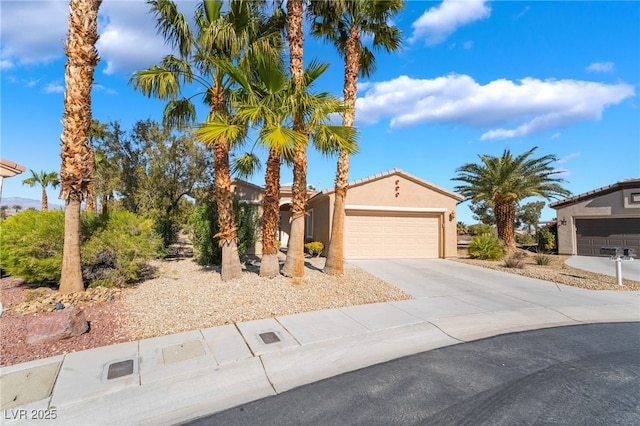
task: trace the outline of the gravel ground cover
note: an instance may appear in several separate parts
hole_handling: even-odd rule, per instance
[[[25,314],[25,296],[34,290],[17,278],[9,277],[0,279],[0,300],[5,308],[0,321],[0,366],[6,366],[51,356],[118,343],[220,325],[316,310],[388,301],[410,299],[408,295],[360,269],[347,269],[342,277],[327,276],[321,272],[323,259],[307,259],[308,268],[304,278],[294,279],[283,277],[262,280],[257,274],[257,265],[249,262],[242,278],[231,282],[222,282],[218,270],[199,266],[190,259],[153,262],[157,272],[154,278],[117,292],[102,293],[92,302],[76,297],[90,324],[90,333],[56,342],[30,345],[26,343],[26,324],[35,316],[49,315],[47,304],[41,304],[37,313]],[[497,262],[468,259],[465,252],[460,252],[457,261],[587,289],[627,291],[640,289],[640,281],[623,280],[624,287],[617,286],[614,277],[574,269],[563,263],[568,256],[552,256],[550,265],[536,265],[534,255],[527,255],[523,260],[523,268],[507,268],[502,260]],[[52,297],[50,292],[44,291],[40,301],[36,297],[31,303],[39,302]]]
[[[255,265],[249,264],[241,279],[223,283],[218,270],[199,266],[191,258],[171,261],[154,261],[157,276],[104,298],[96,298],[95,303],[79,302],[90,324],[90,331],[80,336],[51,343],[26,344],[26,324],[35,316],[47,316],[48,305],[40,302],[51,297],[51,292],[42,291],[43,295],[32,299],[31,304],[39,304],[39,312],[25,315],[25,296],[35,291],[19,279],[8,277],[0,280],[0,300],[5,308],[0,321],[0,366],[6,366],[75,351],[202,328],[309,311],[387,301],[410,299],[408,295],[360,269],[348,269],[341,278],[321,273],[319,259],[310,259],[305,277],[296,279],[283,277],[264,279],[258,276]]]

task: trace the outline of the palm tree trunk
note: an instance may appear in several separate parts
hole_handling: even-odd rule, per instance
[[[292,277],[304,277],[304,232],[306,209],[306,175],[307,171],[306,142],[296,150],[294,156],[292,198],[292,217],[290,238],[288,242],[287,257],[282,271],[284,275]],[[297,88],[302,87],[303,77],[303,0],[287,0],[287,33],[290,50],[290,71]],[[305,133],[305,124],[300,113],[294,112],[293,130]]]
[[[344,271],[344,230],[346,215],[345,209],[350,161],[350,154],[342,149],[338,157],[335,185],[335,197],[330,240],[324,272],[331,275],[342,275]],[[357,93],[357,80],[359,69],[360,33],[358,27],[352,27],[345,48],[345,72],[343,94],[346,110],[343,121],[343,126],[353,126],[355,117],[355,105]]]
[[[42,186],[41,205],[41,210],[44,212],[48,211],[48,197],[46,191],[46,187],[44,186]]]
[[[62,267],[59,291],[64,294],[84,290],[81,269],[80,246],[80,204],[89,192],[88,186],[92,177],[90,170],[89,135],[91,120],[91,92],[95,67],[100,59],[94,45],[98,39],[97,28],[98,10],[102,0],[70,0],[70,12],[68,21],[69,33],[65,48],[68,60],[65,65],[65,80],[66,90],[64,98],[63,131],[61,138],[62,148],[61,154],[62,164],[60,173],[61,187],[61,199],[65,200],[65,223]]]
[[[237,249],[237,236],[235,220],[235,216],[233,208],[233,198],[231,190],[231,184],[228,149],[225,139],[220,139],[213,144],[214,157],[215,179],[215,197],[219,214],[219,226],[220,232],[212,238],[219,238],[222,252],[221,279],[226,281],[238,278],[242,276],[242,267]]]
[[[495,203],[495,207],[494,212],[495,214],[498,237],[503,240],[507,247],[516,247],[514,230],[516,207],[515,203],[511,202],[507,202],[505,203]]]
[[[72,197],[67,200],[65,210],[64,242],[63,245],[63,266],[59,289],[61,293],[66,294],[84,290],[83,278],[82,275],[80,257],[80,221],[81,199],[77,197]]]
[[[262,252],[260,268],[260,276],[272,278],[280,275],[276,237],[279,219],[280,167],[280,155],[278,151],[272,148],[269,152],[267,163],[265,179],[265,190],[263,200]]]

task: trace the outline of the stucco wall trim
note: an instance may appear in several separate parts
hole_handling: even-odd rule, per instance
[[[346,205],[344,209],[349,210],[377,211],[389,211],[404,212],[427,213],[440,213],[449,211],[445,208],[433,208],[411,207],[400,207],[386,206],[364,205]]]

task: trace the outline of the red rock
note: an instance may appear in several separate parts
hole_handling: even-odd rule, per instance
[[[27,343],[34,344],[50,341],[55,341],[77,336],[81,335],[87,331],[89,327],[83,310],[76,308],[67,309],[56,311],[41,317],[35,318],[27,324]]]

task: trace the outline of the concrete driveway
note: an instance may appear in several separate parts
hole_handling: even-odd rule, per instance
[[[578,256],[571,256],[565,263],[569,266],[587,271],[603,274],[616,277],[616,263],[608,257]],[[621,267],[623,278],[640,281],[640,260],[626,261],[623,260]]]
[[[350,263],[386,281],[418,299],[428,299],[438,304],[462,303],[480,307],[494,312],[504,310],[534,308],[540,307],[558,309],[580,306],[584,307],[631,303],[640,309],[640,292],[618,291],[592,291],[475,266],[444,259],[380,259],[378,260],[351,260]]]

